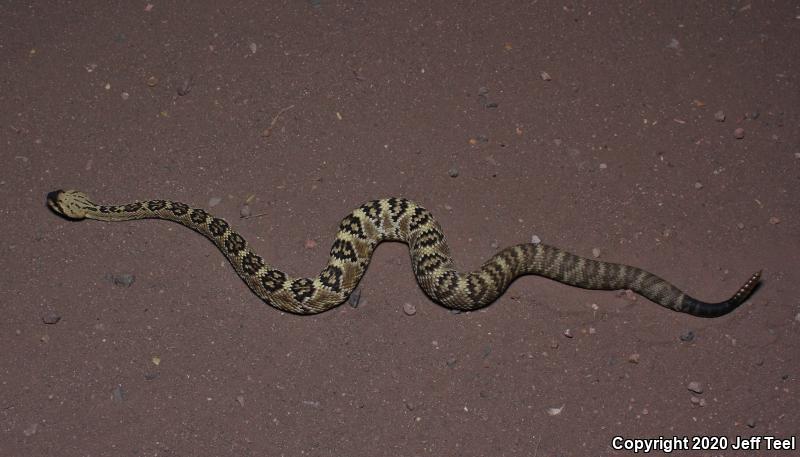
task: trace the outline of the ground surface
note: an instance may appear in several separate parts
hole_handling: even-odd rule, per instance
[[[0,455],[7,456],[267,456],[533,456],[633,455],[612,449],[612,437],[791,436],[800,430],[798,384],[800,361],[800,218],[800,11],[794,2],[707,2],[670,8],[671,2],[602,2],[603,7],[565,2],[334,2],[330,1],[252,2],[7,2],[0,17],[2,176],[2,287],[0,333]],[[231,221],[266,259],[292,273],[313,275],[323,266],[339,220],[362,201],[399,194],[423,203],[440,219],[459,265],[473,269],[500,247],[538,238],[583,255],[638,265],[663,276],[701,299],[724,300],[755,270],[764,268],[764,282],[753,298],[731,315],[710,321],[679,314],[617,292],[584,291],[532,276],[520,279],[493,305],[479,312],[454,314],[430,301],[415,284],[405,245],[381,245],[362,284],[360,302],[314,317],[287,316],[259,302],[207,240],[170,222],[74,223],[58,218],[43,204],[47,191],[76,187],[109,204],[156,197],[191,202]],[[683,455],[731,455],[727,449]],[[239,218],[244,205],[257,217]]]

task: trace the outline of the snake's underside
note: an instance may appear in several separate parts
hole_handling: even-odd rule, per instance
[[[486,306],[499,297],[514,279],[522,275],[537,275],[582,288],[608,290],[629,289],[668,309],[703,317],[716,317],[728,313],[745,301],[759,281],[761,271],[752,275],[730,299],[719,303],[707,303],[692,298],[662,278],[636,267],[584,258],[546,244],[522,244],[506,248],[494,255],[476,271],[462,274],[456,270],[443,231],[430,212],[413,202],[402,198],[388,198],[365,203],[342,220],[326,266],[316,278],[295,278],[266,263],[226,221],[180,202],[161,200],[138,201],[124,205],[97,205],[83,192],[58,190],[47,194],[47,204],[58,214],[72,220],[88,218],[104,221],[120,221],[151,218],[174,221],[194,230],[211,240],[228,259],[238,274],[258,297],[278,309],[297,314],[312,314],[326,311],[345,301],[363,276],[376,246],[383,241],[399,241],[408,244],[413,269],[420,286],[429,297],[447,307],[462,310],[472,310]]]

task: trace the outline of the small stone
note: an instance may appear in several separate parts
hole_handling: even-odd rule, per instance
[[[595,258],[599,258],[601,254],[601,250],[598,248],[592,248],[592,256]]]
[[[112,391],[112,397],[114,401],[124,401],[126,395],[125,391],[121,385],[117,385]]]
[[[695,182],[694,184],[694,188],[698,190],[702,189],[704,187],[702,183],[698,182]]]
[[[800,322],[800,312],[798,312],[795,317],[795,321]]]
[[[252,54],[255,54],[257,51],[258,47],[256,43],[251,42],[249,45],[249,48]]]
[[[124,273],[126,274],[116,274],[112,275],[112,281],[115,285],[123,287],[130,287],[135,281],[135,275]]]
[[[151,381],[157,379],[159,375],[158,373],[145,373],[144,378],[146,379],[144,380]]]
[[[159,81],[158,80],[155,76],[152,76],[147,79],[146,83],[149,87],[153,87],[157,86]]]
[[[541,79],[545,81],[551,81],[552,79],[552,78],[549,73],[545,72],[546,71],[541,71],[540,74]]]
[[[761,114],[757,111],[752,111],[754,112],[749,112],[745,114],[745,118],[749,120],[757,120],[760,115]]]
[[[494,240],[491,244],[490,242],[490,247],[493,249],[498,249],[499,245],[498,241],[496,240]]]
[[[448,170],[448,175],[452,178],[454,178],[458,176],[459,175],[459,171],[455,168],[452,168]]]
[[[795,152],[794,155],[795,159],[800,159],[800,152]]]
[[[552,416],[560,415],[566,405],[563,405],[559,407],[549,408],[547,409],[547,413]]]
[[[726,118],[726,116],[722,110],[720,110],[716,112],[715,111],[714,116],[715,120],[719,122],[724,122]]]
[[[737,139],[743,139],[745,135],[745,132],[743,128],[740,127],[734,130],[734,137]]]
[[[754,418],[748,418],[746,422],[746,424],[749,428],[753,428],[756,426],[756,422]]]
[[[249,205],[245,204],[240,209],[240,217],[245,218],[250,217],[252,212],[251,208]]]
[[[573,338],[573,336],[570,329],[565,329],[563,333],[563,335],[567,338]]]
[[[406,315],[411,316],[415,314],[416,314],[416,306],[411,303],[406,302],[403,306],[403,310]]]
[[[541,238],[536,235],[532,235],[531,238],[531,243],[534,244],[540,244],[541,242]]]
[[[44,324],[52,325],[56,324],[61,320],[61,316],[55,312],[51,312],[44,316],[42,318]]]
[[[680,335],[680,340],[684,342],[689,342],[693,340],[695,336],[695,335],[693,331],[690,330],[685,333]]]
[[[687,389],[692,392],[699,394],[702,394],[704,390],[703,386],[700,382],[696,381],[692,381],[687,385]]]
[[[122,92],[121,94],[121,98],[124,100],[128,100],[130,96],[131,95],[127,92]]]
[[[489,89],[485,87],[481,86],[483,87],[479,87],[478,91],[478,95],[480,96],[484,96],[488,95],[489,91]]]
[[[446,364],[448,367],[452,367],[453,366],[457,363],[457,359],[455,358],[449,358],[448,360],[447,358]]]
[[[690,399],[691,403],[695,405],[699,405],[701,399],[700,398],[695,396],[691,396]]]
[[[634,291],[633,291],[629,289],[625,289],[623,292],[623,296],[626,300],[631,301],[637,301],[638,298]]]
[[[604,170],[608,168],[607,164],[605,163],[600,163],[599,165],[599,169]]]
[[[774,216],[769,218],[769,224],[774,225],[776,225],[780,223],[782,221],[777,217]]]
[[[741,230],[745,228],[745,225],[741,222],[740,222],[736,224],[737,229]]]
[[[357,308],[360,302],[361,294],[362,294],[362,290],[359,286],[359,288],[357,288],[352,292],[348,298],[348,304],[353,308]]]
[[[558,349],[559,345],[558,341],[556,340],[551,340],[550,344],[550,348],[553,349]]]
[[[38,429],[38,423],[33,423],[28,427],[23,430],[23,434],[26,436],[30,436],[35,435]]]
[[[486,103],[485,106],[487,108],[493,109],[498,108],[499,104],[496,102],[488,102],[490,103]]]
[[[242,395],[237,395],[236,398],[237,403],[242,407],[244,407],[244,396]]]
[[[209,207],[214,207],[218,205],[222,200],[222,198],[220,197],[216,197],[216,196],[209,199],[209,204],[208,202]]]
[[[184,96],[188,94],[191,90],[192,88],[192,78],[185,78],[182,82],[177,88],[176,91],[179,96]]]
[[[316,248],[317,244],[317,243],[315,240],[311,239],[307,239],[304,244],[304,247],[307,249],[312,249]]]
[[[640,354],[636,353],[631,353],[628,358],[628,362],[634,364],[638,364],[640,360]]]

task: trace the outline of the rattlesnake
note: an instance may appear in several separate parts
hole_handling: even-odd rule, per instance
[[[327,265],[316,278],[295,278],[268,264],[251,250],[246,240],[224,220],[180,202],[161,200],[138,201],[124,205],[97,205],[83,192],[58,190],[47,194],[47,204],[57,214],[72,220],[88,218],[104,221],[119,221],[150,218],[174,221],[194,230],[211,240],[228,259],[238,274],[258,297],[277,309],[298,314],[312,314],[326,311],[344,302],[355,288],[366,270],[375,247],[382,241],[401,241],[409,246],[412,266],[419,285],[429,297],[447,307],[460,310],[474,310],[490,304],[502,294],[513,280],[522,275],[538,275],[581,288],[609,290],[629,289],[668,309],[703,317],[717,317],[732,311],[747,299],[759,281],[761,271],[754,273],[731,298],[721,303],[707,303],[692,298],[662,278],[636,267],[583,258],[558,248],[541,243],[517,245],[501,250],[475,271],[466,274],[456,271],[442,230],[429,211],[411,201],[401,198],[390,198],[371,201],[357,208],[340,223]]]

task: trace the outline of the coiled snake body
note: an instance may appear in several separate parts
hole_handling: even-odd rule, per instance
[[[496,254],[475,271],[468,273],[456,272],[444,234],[438,223],[427,210],[413,202],[402,198],[388,198],[365,203],[343,219],[331,249],[327,265],[316,278],[295,278],[268,264],[250,249],[245,239],[224,220],[182,203],[164,200],[139,201],[123,205],[97,205],[83,192],[58,190],[47,194],[47,205],[59,215],[74,220],[87,218],[105,221],[120,221],[150,218],[174,221],[194,230],[211,240],[228,259],[238,274],[258,297],[278,309],[297,314],[312,314],[326,311],[345,301],[363,276],[376,246],[383,241],[400,241],[409,245],[412,267],[420,286],[429,297],[447,307],[462,310],[473,310],[488,305],[500,296],[514,279],[522,275],[539,275],[567,284],[584,288],[608,290],[629,289],[669,309],[703,317],[715,317],[728,313],[745,301],[759,281],[761,271],[756,273],[729,299],[720,303],[707,303],[694,299],[660,277],[636,267],[583,258],[558,248],[542,244],[521,244],[504,249]]]

